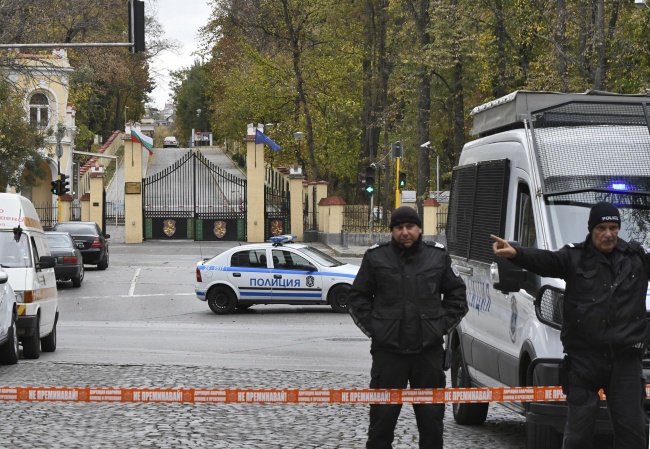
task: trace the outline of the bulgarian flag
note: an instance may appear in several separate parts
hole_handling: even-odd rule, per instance
[[[132,142],[140,142],[148,150],[150,155],[154,154],[152,150],[153,148],[153,139],[143,134],[140,129],[134,128],[136,127],[131,127],[131,132]]]

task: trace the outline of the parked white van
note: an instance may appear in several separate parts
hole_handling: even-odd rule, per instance
[[[453,351],[451,378],[453,387],[488,387],[558,385],[557,365],[564,356],[560,336],[564,280],[543,278],[516,267],[505,259],[493,257],[491,233],[521,246],[554,249],[586,239],[588,217],[591,206],[600,201],[610,201],[620,209],[622,222],[619,236],[627,240],[635,240],[650,248],[650,97],[601,93],[569,94],[519,91],[473,109],[473,134],[480,137],[464,145],[458,165],[453,171],[447,228],[447,244],[455,266],[466,283],[469,312],[448,338]],[[526,416],[528,449],[551,449],[561,447],[567,408],[563,402],[542,402],[502,404]],[[453,404],[454,419],[461,424],[483,424],[488,411],[489,403]],[[598,416],[596,433],[612,433],[609,415],[603,405]],[[650,359],[643,362],[649,376]]]
[[[56,328],[58,317],[58,296],[54,269],[55,259],[51,256],[40,220],[31,202],[20,194],[0,193],[0,266],[7,275],[17,298],[17,334],[23,349],[23,357],[31,359],[39,358],[41,349],[46,352],[53,352],[56,348]]]

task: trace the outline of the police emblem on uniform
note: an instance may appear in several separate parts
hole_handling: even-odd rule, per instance
[[[168,237],[172,237],[175,234],[176,230],[176,224],[175,220],[169,219],[163,221],[163,230],[164,234]]]
[[[226,230],[227,226],[225,221],[224,221],[219,220],[214,222],[214,226],[213,231],[215,236],[220,239],[224,237],[226,233]]]
[[[306,283],[307,287],[313,287],[314,285],[314,277],[312,276],[307,276],[306,279]]]

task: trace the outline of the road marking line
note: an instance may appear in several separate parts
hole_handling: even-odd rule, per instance
[[[137,281],[138,278],[141,270],[141,268],[138,268],[136,271],[131,283],[128,296],[133,296]]]
[[[195,293],[190,293],[185,292],[181,293],[166,293],[138,294],[128,295],[129,294],[118,295],[91,296],[75,297],[75,299],[96,299],[119,298],[126,298],[133,297],[131,298],[154,297],[159,297],[168,296],[172,297],[179,296],[195,296]]]

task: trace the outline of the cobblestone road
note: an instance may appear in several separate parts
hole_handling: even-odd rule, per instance
[[[218,404],[50,403],[6,402],[0,404],[3,425],[0,429],[0,448],[190,448],[363,448],[368,422],[367,405],[302,405]],[[368,376],[312,371],[298,371],[227,369],[187,366],[78,364],[21,360],[16,366],[0,366],[0,384],[10,386],[108,387],[263,388],[358,388],[367,386]],[[525,439],[523,419],[499,406],[492,407],[485,425],[478,427],[462,427],[455,424],[448,405],[445,418],[445,447],[454,449],[491,448],[523,449]],[[417,448],[417,430],[411,406],[404,406],[397,428],[394,448]]]

